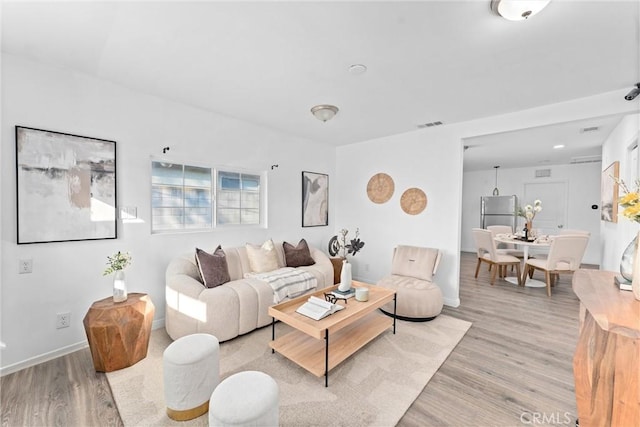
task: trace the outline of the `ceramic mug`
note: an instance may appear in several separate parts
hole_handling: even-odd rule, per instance
[[[364,287],[357,287],[355,290],[355,298],[356,300],[364,302],[364,301],[368,301],[369,295],[369,289]]]

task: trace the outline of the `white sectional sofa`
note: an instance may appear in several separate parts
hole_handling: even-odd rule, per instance
[[[225,341],[271,323],[271,318],[268,314],[268,307],[273,305],[273,290],[268,283],[254,278],[245,278],[245,273],[251,272],[247,249],[243,247],[224,248],[231,281],[217,287],[209,288],[203,286],[195,259],[195,251],[172,259],[166,270],[166,312],[165,327],[170,337],[174,340],[186,335],[197,333],[208,333],[217,337],[220,342]],[[332,265],[326,254],[310,246],[310,253],[315,262],[314,265],[298,267],[312,274],[317,280],[317,287],[309,292],[332,286],[334,275]],[[279,267],[286,267],[284,251],[281,242],[273,242],[277,252]]]

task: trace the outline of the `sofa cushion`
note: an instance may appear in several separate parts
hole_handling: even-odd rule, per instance
[[[249,243],[246,244],[247,255],[249,260],[249,265],[252,272],[259,273],[267,272],[275,270],[279,268],[278,257],[273,241],[269,239],[261,246],[254,245]]]
[[[200,278],[205,287],[212,288],[221,285],[230,281],[230,277],[225,253],[219,245],[212,255],[196,247],[195,259],[200,274]]]
[[[393,275],[408,276],[423,280],[431,281],[438,254],[438,249],[409,246],[405,246],[399,245],[396,249],[393,259],[391,272]]]
[[[285,255],[286,263],[286,267],[294,267],[307,266],[315,264],[315,262],[311,255],[309,247],[305,239],[301,239],[297,246],[294,246],[286,242],[283,243],[283,247]]]

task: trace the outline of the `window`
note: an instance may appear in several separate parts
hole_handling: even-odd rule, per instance
[[[188,229],[212,228],[212,169],[208,168],[160,162],[152,162],[152,225],[153,231],[158,231]]]
[[[213,168],[152,161],[152,232],[209,229],[214,227],[213,213],[215,208],[215,224],[220,225],[261,225],[262,192],[261,175],[231,171],[218,171],[216,181]]]
[[[235,172],[219,171],[217,182],[217,208],[216,212],[217,222],[220,225],[228,225],[232,224],[237,225],[256,225],[260,224],[260,175]]]

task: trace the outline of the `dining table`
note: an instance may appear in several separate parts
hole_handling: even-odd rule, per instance
[[[522,236],[514,234],[498,234],[493,238],[498,243],[512,244],[522,248],[523,254],[523,264],[522,279],[524,280],[526,273],[526,263],[529,257],[529,248],[549,248],[553,236],[545,235],[534,238],[530,238],[526,239]],[[546,287],[546,283],[542,281],[530,278],[526,281],[525,286],[528,287]],[[506,281],[515,285],[518,285],[518,279],[515,277],[505,277]]]

